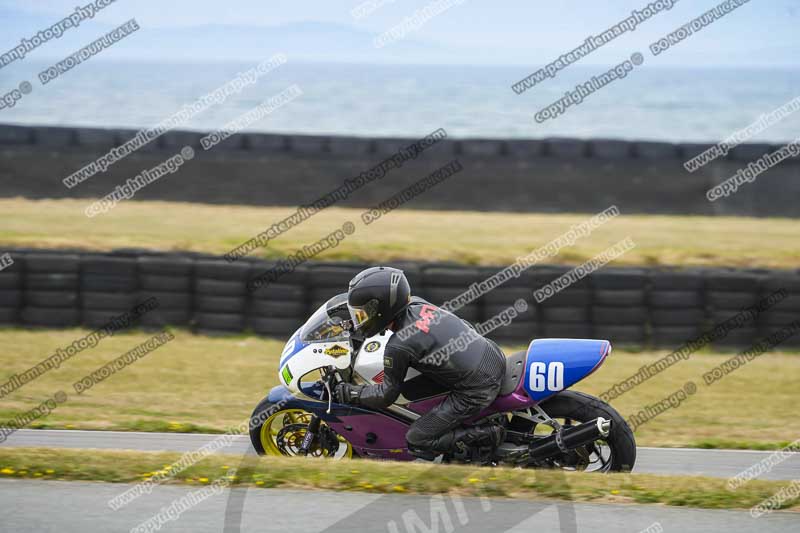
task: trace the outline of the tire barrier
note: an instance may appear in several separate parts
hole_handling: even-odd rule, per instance
[[[198,332],[234,332],[244,330],[248,301],[246,284],[250,275],[250,265],[246,263],[230,263],[221,259],[199,259],[194,262],[194,326]]]
[[[40,327],[97,327],[153,296],[159,306],[139,317],[139,328],[188,327],[199,333],[215,334],[248,331],[285,340],[327,299],[346,290],[351,277],[369,265],[358,263],[308,262],[279,280],[249,293],[246,282],[276,264],[250,258],[234,263],[202,254],[157,253],[144,250],[118,250],[105,254],[65,251],[21,249],[8,251],[15,262],[0,272],[0,327],[12,325]],[[785,290],[787,296],[714,343],[716,348],[745,348],[800,317],[800,271],[713,269],[606,268],[596,272],[537,303],[532,293],[569,270],[569,266],[536,266],[457,309],[454,313],[472,323],[486,322],[523,297],[530,305],[509,324],[492,331],[489,336],[504,344],[522,344],[538,337],[606,338],[618,345],[676,347],[709,330],[776,291]],[[407,273],[413,293],[440,306],[497,272],[499,268],[411,262],[389,262]],[[786,347],[800,347],[800,339],[789,338]]]
[[[648,322],[649,311],[645,304],[648,278],[646,272],[633,269],[617,270],[607,268],[594,273],[592,277],[592,324],[594,325],[593,336],[599,338],[614,339],[616,343],[641,345],[645,344],[647,337],[646,327]]]
[[[301,265],[292,272],[282,276],[279,283],[262,286],[250,294],[250,299],[247,318],[249,329],[261,335],[283,337],[297,329],[314,308],[310,301],[310,292],[307,287],[309,278],[307,266]],[[264,271],[274,266],[273,264],[252,262],[250,278],[256,277]]]
[[[135,258],[123,257],[95,256],[83,256],[80,260],[80,311],[81,317],[80,322],[89,327],[94,328],[102,326],[114,317],[130,309],[141,301],[138,287],[137,262]]]
[[[551,296],[539,304],[540,316],[540,335],[546,337],[567,337],[590,338],[594,335],[591,320],[591,311],[593,299],[590,275],[575,283],[572,284]],[[532,281],[535,287],[545,286],[569,271],[570,267],[550,267],[534,272]]]
[[[137,258],[138,272],[138,288],[143,297],[157,297],[159,304],[157,308],[143,315],[140,320],[142,326],[158,328],[168,325],[183,326],[190,325],[194,303],[194,262],[186,257],[176,256],[169,257],[141,256]]]
[[[759,288],[759,293],[761,297],[784,288],[788,293],[787,297],[760,315],[758,323],[758,336],[763,337],[789,324],[800,317],[800,277],[797,271],[793,274],[782,272],[771,275],[762,281]],[[800,347],[800,339],[791,336],[785,343],[789,347]]]
[[[613,202],[627,213],[800,217],[800,204],[794,200],[800,192],[800,158],[790,158],[722,202],[708,202],[704,193],[765,153],[773,151],[782,145],[743,144],[691,174],[682,165],[712,145],[691,143],[678,144],[604,139],[447,139],[440,141],[419,158],[393,170],[393,180],[379,180],[340,202],[341,206],[367,208],[388,197],[456,157],[465,169],[451,182],[445,183],[415,201],[415,208],[453,210],[596,213]],[[47,198],[99,198],[145,168],[152,168],[188,145],[197,153],[187,169],[138,191],[134,199],[229,204],[287,206],[303,205],[315,198],[314,191],[330,191],[357,173],[367,169],[416,139],[242,133],[233,135],[209,153],[200,147],[201,132],[170,131],[104,171],[102,179],[90,178],[70,189],[61,180],[137,135],[135,130],[0,125],[0,194],[4,197]],[[492,189],[492,194],[475,193],[486,190],[486,175],[503,185]]]
[[[651,340],[655,345],[677,346],[687,339],[694,338],[706,329],[704,282],[701,271],[693,272],[663,272],[655,273],[650,276],[650,289],[648,295],[648,306],[650,310]]]
[[[435,304],[440,305],[455,298],[465,291],[469,286],[482,280],[478,269],[465,267],[431,266],[423,270],[421,288],[416,289],[411,285],[413,294],[417,295]],[[476,302],[471,302],[460,307],[455,314],[472,323],[478,322],[484,319],[481,310],[481,306]],[[511,304],[513,300],[504,305],[506,307]]]
[[[80,274],[81,258],[74,254],[28,254],[23,261],[24,275],[19,278],[20,284],[18,290],[22,297],[19,301],[18,313],[22,324],[29,326],[64,327],[76,326],[81,323],[80,300],[82,286]]]
[[[710,322],[719,323],[735,315],[738,310],[756,304],[759,298],[759,279],[755,274],[737,275],[726,273],[713,273],[706,278],[706,292],[707,306],[710,312]],[[748,327],[739,328],[714,343],[718,346],[746,347],[753,345],[758,336],[757,324],[753,323]]]

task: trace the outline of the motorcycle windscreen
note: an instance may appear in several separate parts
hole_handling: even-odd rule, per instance
[[[539,401],[568,388],[589,375],[600,366],[612,349],[608,340],[582,339],[535,339],[529,346],[526,359],[526,367],[523,384],[526,393],[533,399]]]

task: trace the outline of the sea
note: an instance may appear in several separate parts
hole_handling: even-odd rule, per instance
[[[609,68],[601,66],[574,65],[519,95],[510,87],[532,72],[530,67],[375,65],[289,62],[180,124],[179,129],[213,131],[245,114],[291,86],[298,86],[302,94],[243,129],[247,131],[300,134],[399,137],[416,138],[443,127],[452,138],[510,138],[515,139],[556,137],[693,142],[719,141],[800,97],[800,70],[740,69],[636,68],[625,77],[617,79],[545,122],[537,122],[533,115]],[[11,106],[0,109],[0,124],[48,125],[138,129],[153,126],[252,67],[256,63],[156,63],[92,60],[82,64],[43,85],[36,74],[52,64],[30,60],[13,69],[0,69],[0,97],[27,81],[32,89]],[[800,112],[794,112],[772,125],[755,132],[748,141],[775,143],[793,141],[800,133]]]

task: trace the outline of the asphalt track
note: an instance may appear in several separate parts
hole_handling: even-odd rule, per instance
[[[216,494],[179,514],[177,519],[163,523],[159,531],[200,533],[271,532],[335,533],[382,532],[513,533],[538,532],[638,533],[658,522],[662,531],[706,531],[740,533],[757,530],[761,533],[800,531],[800,513],[776,512],[753,519],[747,511],[705,510],[649,505],[627,505],[488,499],[371,494],[322,491],[298,491],[274,489],[237,489]],[[20,480],[0,480],[0,531],[49,533],[128,532],[197,488],[176,486],[160,486],[118,511],[111,510],[105,502],[130,487],[122,484]]]
[[[553,531],[566,532],[640,532],[657,523],[663,531],[723,531],[733,533],[757,530],[761,533],[800,531],[800,513],[776,512],[753,519],[747,511],[706,510],[650,505],[630,505],[441,497],[252,488],[224,490],[179,514],[174,520],[163,521],[157,531],[216,532],[377,532],[505,532],[512,533]],[[107,501],[132,486],[124,484],[0,479],[0,532],[46,532],[73,533],[89,531],[128,532],[200,487],[161,485],[116,512],[108,508]],[[11,435],[1,446],[186,452],[196,450],[220,435],[91,431],[21,430]],[[649,448],[639,448],[635,472],[731,477],[768,456],[772,452]],[[800,479],[800,454],[794,454],[760,478],[764,479]],[[243,455],[250,448],[248,436],[241,436],[219,453]]]
[[[20,430],[11,435],[1,446],[135,450],[142,451],[165,451],[184,452],[193,451],[219,437],[220,435],[198,434],[58,430]],[[727,478],[735,475],[773,453],[768,451],[728,450],[709,450],[678,448],[657,448],[639,447],[637,451],[637,459],[634,472],[643,473],[682,475],[698,475]],[[777,465],[770,471],[762,475],[759,479],[785,480],[800,479],[800,453],[793,453],[791,457]],[[233,444],[219,452],[242,455],[250,448],[249,437],[239,435]]]

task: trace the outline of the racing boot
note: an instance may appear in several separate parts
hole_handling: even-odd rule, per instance
[[[489,425],[477,426],[459,429],[454,432],[454,437],[455,445],[463,444],[467,446],[477,445],[480,446],[489,446],[494,449],[500,445],[505,440],[506,432],[502,426],[494,424]]]
[[[492,424],[467,428],[456,430],[454,435],[453,456],[456,460],[467,462],[476,462],[482,464],[486,464],[490,463],[497,447],[504,442],[506,434],[505,428],[499,425]]]
[[[408,444],[408,452],[421,460],[432,461],[441,454],[453,454],[454,458],[466,461],[475,456],[474,451],[478,450],[484,455],[491,455],[499,444],[505,440],[505,429],[501,426],[492,424],[465,428],[461,428],[448,432],[434,440],[430,448],[422,448]]]

